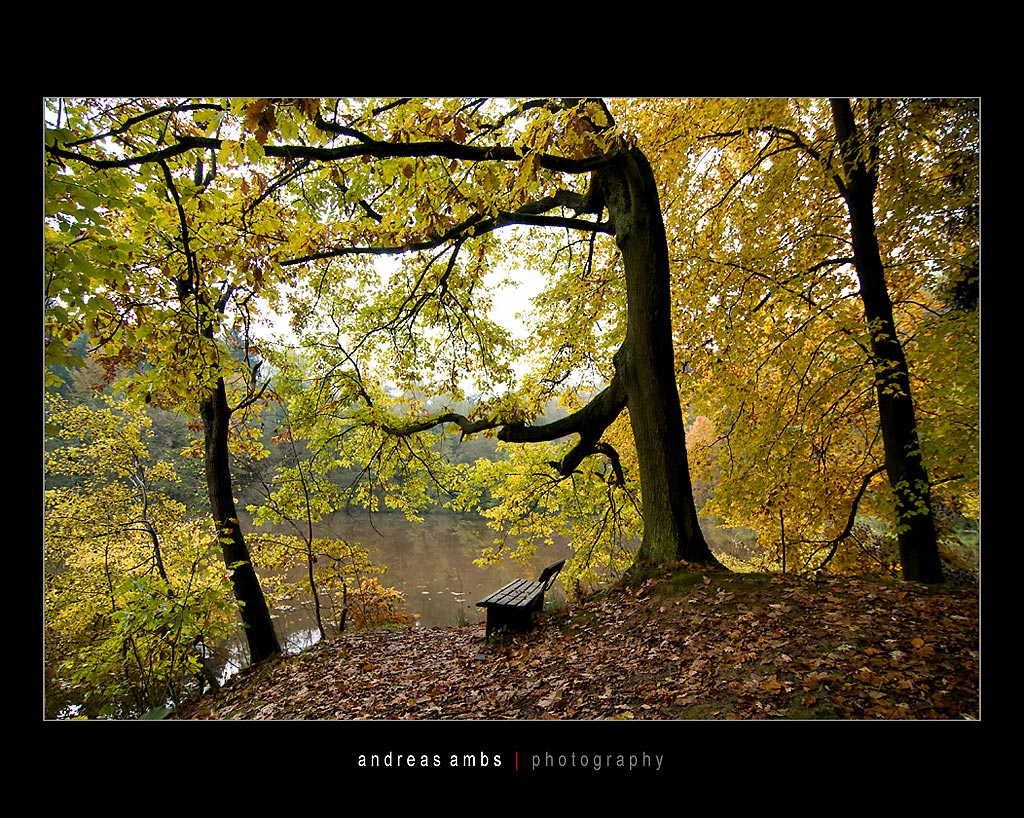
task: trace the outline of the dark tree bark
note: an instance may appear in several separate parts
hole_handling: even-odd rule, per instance
[[[212,391],[200,400],[200,412],[204,427],[204,464],[212,515],[224,561],[230,575],[250,653],[250,662],[257,663],[281,652],[271,617],[243,535],[235,506],[228,444],[231,409],[228,403],[223,377],[219,377]],[[205,303],[199,284],[202,278],[200,263],[192,247],[191,231],[174,179],[168,166],[161,160],[159,164],[179,215],[181,243],[186,265],[177,283],[179,302],[183,307],[194,300],[197,315],[204,315],[211,305]],[[228,287],[212,307],[213,313],[222,313],[232,291]],[[200,324],[202,336],[212,342],[214,338],[213,324],[204,319]],[[197,162],[197,176],[201,164]]]
[[[594,175],[614,227],[615,240],[622,254],[626,281],[628,322],[626,337],[615,358],[616,376],[622,378],[637,451],[643,502],[644,534],[637,562],[661,563],[676,560],[717,564],[700,529],[690,478],[682,414],[677,389],[672,337],[670,280],[667,242],[654,173],[643,153],[634,148]]]
[[[647,158],[637,149],[624,150],[593,173],[591,194],[574,202],[584,211],[600,214],[607,207],[613,235],[622,254],[627,292],[627,336],[614,358],[615,374],[610,385],[576,413],[553,423],[531,426],[520,423],[502,423],[495,419],[474,422],[450,412],[411,424],[393,424],[384,431],[407,436],[443,423],[456,423],[466,435],[499,426],[498,438],[507,442],[541,442],[576,434],[579,440],[561,462],[551,464],[561,475],[570,475],[588,455],[608,455],[621,481],[621,471],[615,451],[601,440],[602,433],[627,407],[637,449],[643,507],[644,535],[637,557],[637,564],[662,564],[681,560],[720,567],[701,532],[689,473],[683,417],[677,389],[671,322],[671,302],[668,248],[655,178]]]
[[[231,410],[228,404],[223,380],[219,378],[216,387],[200,406],[204,427],[205,453],[205,470],[211,508],[224,560],[231,577],[234,595],[238,603],[252,663],[257,663],[281,652],[272,620],[241,529],[233,496],[228,439]]]
[[[610,385],[579,412],[554,423],[534,426],[491,419],[476,421],[448,412],[419,422],[389,424],[384,431],[407,436],[444,423],[455,423],[465,435],[499,427],[498,438],[508,442],[540,442],[577,434],[580,440],[560,463],[550,464],[566,477],[590,454],[608,456],[621,483],[621,468],[615,451],[600,438],[611,422],[627,407],[637,448],[643,506],[644,532],[637,563],[666,563],[680,560],[719,566],[700,530],[689,472],[683,418],[677,390],[671,322],[670,270],[666,235],[655,178],[648,160],[637,148],[622,148],[611,154],[576,160],[549,154],[540,155],[540,166],[561,173],[591,173],[591,188],[586,197],[566,191],[493,218],[474,216],[441,236],[422,243],[411,249],[428,249],[511,224],[545,225],[613,234],[623,257],[627,296],[628,333],[614,360],[616,372]],[[364,136],[358,144],[328,149],[288,148],[289,155],[321,159],[337,159],[346,156],[440,156],[466,161],[520,161],[519,151],[506,147],[479,148],[449,143],[377,143]],[[607,209],[611,224],[544,215],[557,207],[569,207],[577,212],[600,215]],[[352,247],[329,250],[283,262],[291,264],[361,251]],[[607,126],[590,122],[595,131]],[[378,247],[373,252],[391,252]]]
[[[930,483],[921,454],[907,360],[897,335],[892,305],[875,229],[873,199],[877,183],[873,142],[857,127],[849,100],[832,100],[831,105],[842,169],[834,178],[848,208],[855,264],[866,319],[868,323],[886,470],[895,505],[898,544],[904,579],[928,584],[943,582],[943,577],[930,498]]]

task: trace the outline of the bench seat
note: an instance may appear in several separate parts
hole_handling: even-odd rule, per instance
[[[487,612],[486,637],[489,638],[492,632],[499,628],[525,629],[531,626],[533,613],[542,611],[545,593],[564,564],[565,560],[545,568],[538,580],[518,579],[511,582],[476,603],[477,607],[484,607]]]

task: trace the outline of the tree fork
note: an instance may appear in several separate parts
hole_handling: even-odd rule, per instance
[[[457,424],[464,435],[498,427],[498,439],[508,442],[541,442],[578,433],[580,440],[561,462],[551,464],[563,477],[571,473],[585,457],[598,452],[610,456],[600,438],[606,428],[627,406],[637,447],[643,503],[644,535],[637,562],[655,564],[682,561],[721,567],[708,546],[700,527],[689,472],[682,412],[677,389],[671,325],[671,301],[668,248],[655,177],[646,157],[636,148],[621,151],[593,172],[587,197],[577,202],[581,212],[597,212],[607,206],[615,239],[623,257],[627,294],[627,336],[613,359],[616,372],[609,386],[573,415],[552,423],[535,426],[495,419],[472,421],[454,413],[446,413],[411,424],[383,426],[386,433],[408,435],[445,423]],[[613,458],[617,479],[621,479],[621,465]]]
[[[682,413],[677,389],[671,323],[671,301],[668,248],[655,177],[647,158],[637,148],[621,152],[616,163],[594,172],[594,179],[613,224],[616,243],[622,253],[627,293],[627,335],[615,358],[616,378],[622,377],[637,451],[643,504],[644,534],[638,557],[638,563],[663,563],[681,560],[720,567],[700,529],[689,470]]]

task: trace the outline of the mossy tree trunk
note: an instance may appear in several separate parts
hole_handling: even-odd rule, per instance
[[[628,323],[626,337],[615,358],[616,373],[623,381],[631,425],[637,449],[643,505],[644,533],[638,556],[639,563],[660,563],[683,560],[704,564],[717,564],[700,529],[689,470],[683,418],[677,388],[671,322],[671,302],[668,248],[655,178],[646,156],[633,148],[612,166],[599,172],[595,181],[600,187],[614,227],[615,240],[622,254],[626,282]]]
[[[878,183],[874,142],[857,126],[849,100],[832,100],[833,119],[843,172],[834,177],[848,208],[855,267],[859,281],[861,298],[870,334],[870,344],[886,469],[895,507],[897,537],[904,579],[930,584],[943,582],[943,576],[930,497],[930,482],[922,459],[907,359],[898,335],[877,236],[873,200]]]

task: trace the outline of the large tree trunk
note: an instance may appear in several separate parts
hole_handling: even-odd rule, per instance
[[[566,203],[578,212],[601,214],[608,209],[615,239],[623,257],[628,302],[626,336],[614,359],[616,373],[608,387],[571,416],[537,426],[491,418],[473,421],[455,413],[445,412],[414,423],[398,423],[382,427],[390,434],[411,435],[443,423],[456,423],[465,435],[500,426],[499,440],[522,443],[556,440],[575,433],[580,441],[553,467],[564,476],[572,474],[584,458],[600,453],[611,458],[619,481],[623,480],[617,453],[600,437],[624,408],[628,408],[637,451],[643,507],[644,533],[636,564],[664,564],[681,560],[719,567],[704,538],[697,515],[688,466],[683,418],[677,389],[671,321],[670,274],[667,243],[655,178],[649,163],[638,149],[621,152],[592,174],[592,187],[587,196],[565,195],[544,202],[546,208]]]
[[[848,100],[832,100],[832,107],[838,145],[844,164],[844,176],[838,183],[849,212],[855,265],[866,319],[869,327],[877,398],[887,474],[894,500],[898,543],[904,580],[938,584],[943,578],[930,499],[930,482],[921,456],[907,360],[898,337],[875,228],[873,198],[877,183],[876,171],[868,159],[870,146],[863,144]]]
[[[616,374],[624,383],[629,414],[637,449],[643,506],[644,535],[637,559],[639,563],[661,563],[682,560],[705,564],[717,564],[700,530],[688,466],[683,419],[677,389],[671,323],[670,279],[667,242],[654,175],[644,155],[634,148],[609,167],[598,172],[595,179],[613,222],[616,242],[623,256],[627,292],[628,330],[623,344],[615,358]]]
[[[235,597],[238,602],[252,663],[259,662],[281,652],[274,626],[239,523],[233,495],[228,444],[228,426],[231,413],[227,403],[224,381],[220,379],[211,395],[200,404],[205,431],[205,470],[213,517],[218,533],[224,561],[230,573]]]

